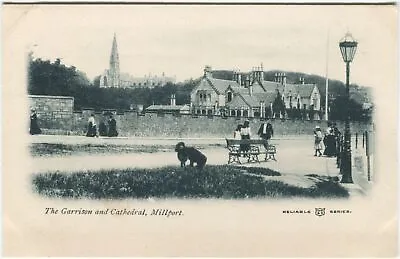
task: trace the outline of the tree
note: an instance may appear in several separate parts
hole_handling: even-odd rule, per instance
[[[274,117],[280,117],[281,115],[284,116],[285,112],[285,107],[284,103],[282,99],[282,97],[279,91],[277,91],[277,95],[273,103],[273,109]]]
[[[345,120],[347,115],[347,111],[346,106],[349,110],[350,120],[355,121],[370,121],[372,116],[372,109],[363,109],[362,105],[358,103],[355,100],[351,99],[350,100],[348,104],[346,96],[339,96],[333,100],[330,109],[330,119],[335,120],[340,120],[344,121]]]

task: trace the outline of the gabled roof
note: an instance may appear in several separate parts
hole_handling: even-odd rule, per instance
[[[236,87],[240,87],[238,83],[236,81],[219,79],[208,77],[207,76],[207,80],[213,88],[218,94],[221,94],[225,92],[229,86]]]
[[[277,95],[276,93],[258,93],[253,95],[255,96],[253,97],[257,98],[258,102],[264,101],[265,105],[269,105],[274,102],[275,99]]]
[[[253,107],[258,107],[260,106],[260,102],[253,94],[252,96],[248,95],[241,95],[241,96],[248,105],[248,106]]]
[[[315,86],[314,84],[300,84],[298,88],[298,92],[301,98],[308,98],[310,97]]]
[[[237,95],[233,97],[232,101],[227,104],[227,106],[228,106],[232,108],[239,108],[244,106],[248,106],[248,105],[242,97],[241,95]]]
[[[239,94],[235,96],[231,102],[226,105],[233,108],[236,107],[248,106],[253,108],[256,107],[260,107],[260,101],[264,101],[265,105],[270,105],[275,99],[277,95],[276,93],[257,93],[250,96],[247,92],[246,94]]]
[[[264,93],[265,91],[265,89],[259,81],[255,81],[252,86],[253,88],[253,93]]]
[[[297,84],[286,84],[285,90],[284,93],[286,96],[290,94],[291,93],[292,95],[296,95],[298,94],[298,90],[301,85]]]
[[[264,81],[260,83],[262,84],[262,85],[265,90],[265,92],[271,92],[275,93],[277,89],[278,89],[280,93],[282,93],[284,88],[282,84],[278,82],[268,81]]]
[[[242,94],[248,94],[249,92],[248,88],[237,86],[239,87],[233,86],[229,86],[226,90],[226,91],[230,90],[235,93]]]

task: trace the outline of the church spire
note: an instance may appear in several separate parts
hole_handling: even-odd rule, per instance
[[[114,32],[114,36],[113,40],[111,53],[110,60],[110,67],[109,71],[110,75],[110,83],[112,87],[119,87],[120,83],[120,77],[119,60],[119,56],[117,46],[116,34]]]

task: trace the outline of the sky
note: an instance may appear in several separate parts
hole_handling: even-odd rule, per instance
[[[338,5],[329,6],[307,5],[171,5],[96,5],[65,6],[61,5],[49,6],[42,5],[26,7],[10,28],[5,28],[5,34],[21,33],[20,39],[24,44],[26,49],[33,51],[34,56],[53,60],[58,57],[67,65],[74,65],[92,79],[108,68],[113,36],[116,32],[118,46],[121,72],[139,76],[147,74],[159,75],[164,72],[168,76],[176,76],[178,81],[201,76],[205,65],[209,65],[214,69],[238,69],[244,72],[263,63],[265,71],[277,69],[325,76],[328,70],[328,78],[345,81],[345,66],[339,50],[338,43],[349,31],[358,42],[358,49],[351,67],[351,83],[374,87],[379,87],[383,82],[382,77],[396,75],[392,73],[397,67],[397,11],[395,6],[351,5],[344,6]]]

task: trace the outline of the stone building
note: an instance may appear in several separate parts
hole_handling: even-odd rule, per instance
[[[128,73],[121,73],[120,70],[119,57],[117,44],[116,35],[114,34],[110,58],[109,66],[100,77],[100,87],[117,87],[128,88],[145,87],[152,88],[158,86],[162,86],[168,83],[168,82],[175,83],[176,78],[167,76],[163,72],[161,76],[149,74],[142,77],[133,76]]]
[[[279,93],[286,108],[311,109],[318,111],[321,109],[321,98],[320,93],[316,84],[305,84],[304,79],[300,79],[300,83],[295,84],[287,82],[285,73],[279,73],[275,74],[274,81],[265,81],[264,76],[263,65],[256,67],[249,73],[241,73],[235,70],[232,80],[227,80],[217,79],[212,77],[212,69],[208,66],[204,69],[204,73],[203,77],[197,86],[191,91],[191,109],[193,114],[212,114],[217,115],[224,114],[229,116],[246,117],[269,117],[273,115],[273,104]]]

